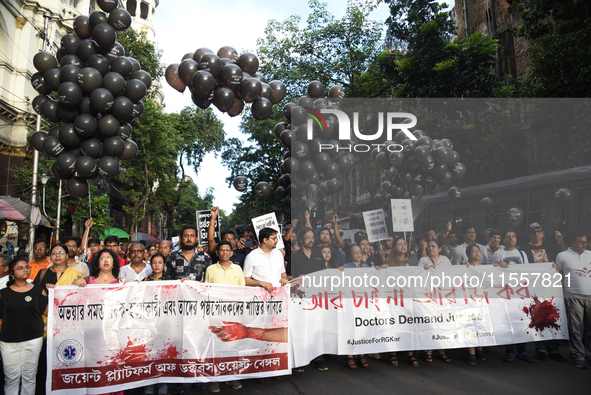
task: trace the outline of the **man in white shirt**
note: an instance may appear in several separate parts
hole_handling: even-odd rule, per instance
[[[515,248],[516,244],[516,236],[515,232],[510,230],[506,232],[503,236],[504,244],[504,249],[500,249],[496,251],[493,255],[493,262],[495,266],[499,266],[507,269],[508,265],[521,264],[529,264],[529,262],[526,254],[520,251]]]
[[[277,233],[274,229],[268,228],[262,228],[259,233],[259,238],[260,246],[247,255],[244,264],[244,270],[245,282],[247,286],[258,286],[263,287],[272,293],[274,287],[278,287],[287,284],[288,280],[285,270],[283,254],[275,248],[278,241]]]
[[[558,254],[556,260],[556,268],[563,276],[563,288],[568,319],[570,357],[577,368],[585,369],[591,362],[591,251],[586,250],[587,238],[582,231],[574,231],[569,233],[570,248]],[[581,332],[584,328],[585,343],[581,339]]]
[[[1,254],[0,257],[0,289],[2,289],[6,288],[6,285],[9,279],[9,267],[10,257],[7,255]]]
[[[476,243],[476,232],[474,226],[468,226],[464,232],[464,243],[460,245],[453,250],[452,260],[451,258],[452,265],[461,265],[465,264],[468,260],[466,253],[466,248],[470,245],[477,245],[481,252],[481,257],[480,262],[484,264],[484,259],[486,252],[484,246]]]
[[[131,243],[129,246],[129,252],[130,264],[120,268],[120,278],[124,279],[131,282],[134,281],[143,281],[147,277],[152,274],[151,266],[145,263],[143,259],[144,257],[145,248],[143,244],[137,241]]]
[[[501,241],[501,232],[496,229],[489,230],[488,243],[485,247],[485,251],[486,253],[484,257],[484,264],[494,264],[493,257],[494,253],[498,250],[504,248],[504,247],[500,245]]]

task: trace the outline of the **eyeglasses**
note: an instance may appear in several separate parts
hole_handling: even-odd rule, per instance
[[[227,237],[223,239],[223,240],[231,242],[234,242],[235,241],[235,237]]]
[[[574,240],[574,244],[575,243],[582,245],[586,245],[589,243],[586,241],[582,241]]]
[[[132,254],[139,254],[144,253],[144,250],[140,250],[139,249],[135,250],[129,250],[129,253]]]
[[[232,251],[231,249],[230,249],[220,249],[219,251],[223,253],[233,252]]]
[[[24,266],[16,268],[13,270],[18,271],[23,271],[30,270],[30,267],[28,266]]]
[[[113,261],[113,258],[111,257],[102,257],[98,260],[101,261]]]
[[[269,237],[270,240],[277,240],[279,239],[275,236],[276,237]]]
[[[170,247],[158,247],[158,249],[168,250],[172,248]]]
[[[362,251],[353,251],[350,253],[355,254],[362,254]]]
[[[65,251],[56,251],[51,254],[51,255],[55,256],[60,255],[64,255],[65,253]]]
[[[476,234],[476,232],[470,231],[468,232],[465,233],[467,234]]]
[[[42,251],[48,249],[45,247],[37,247],[39,248],[34,248],[35,251]]]

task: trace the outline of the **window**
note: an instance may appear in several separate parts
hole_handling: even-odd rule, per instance
[[[131,15],[132,17],[136,16],[136,12],[137,4],[136,0],[128,0],[127,3],[127,10]]]
[[[147,3],[142,2],[141,4],[140,2],[140,17],[145,20],[147,19],[149,11],[149,7]]]

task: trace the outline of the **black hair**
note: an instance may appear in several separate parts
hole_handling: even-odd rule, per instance
[[[223,240],[217,245],[217,249],[219,250],[219,248],[223,245],[228,245],[232,250],[232,245],[229,241]]]
[[[479,245],[473,244],[466,247],[466,255],[468,255],[470,251],[470,250],[475,248],[479,251],[480,251],[480,247],[477,246]]]
[[[328,231],[330,236],[331,234],[332,236],[332,233],[329,228],[328,228],[325,226],[321,228],[318,230],[318,234],[319,236],[321,232],[324,231]]]
[[[502,232],[498,229],[492,229],[490,232],[489,237],[495,236],[499,235],[497,236],[502,236]]]
[[[53,252],[56,247],[61,247],[65,252],[67,255],[68,247],[61,243],[62,242],[58,242],[52,246],[49,251],[50,255],[51,256]]]
[[[98,238],[91,238],[88,242],[89,247],[92,244],[96,244],[100,246],[101,242],[102,241]]]
[[[144,246],[144,250],[147,245],[145,240],[140,240],[137,242],[141,244]]]
[[[182,227],[180,233],[181,239],[184,232],[189,229],[194,230],[197,235],[197,229],[195,225],[190,224]]]
[[[163,272],[166,271],[166,258],[163,253],[158,252],[154,254],[150,260],[150,264],[151,266],[155,257],[160,257],[162,258],[164,263],[165,263],[165,267],[163,271]]]
[[[45,243],[46,248],[47,247],[49,246],[48,242],[44,239],[43,238],[39,238],[34,241],[33,245],[43,243]]]
[[[427,240],[427,244],[431,242],[435,242],[439,249],[440,247],[441,249],[441,244],[437,238],[429,238],[431,239]]]
[[[515,234],[516,235],[517,235],[516,231],[515,231],[511,229],[504,231],[501,238],[501,242],[502,240],[503,242],[506,237],[507,233],[511,232]]]
[[[259,231],[259,241],[262,245],[264,239],[268,239],[270,237],[274,234],[277,234],[277,231],[275,229],[269,228],[264,228]]]
[[[112,235],[107,237],[106,237],[104,241],[105,247],[106,245],[106,244],[115,242],[118,246],[120,243],[120,239],[116,236]]]
[[[63,242],[64,244],[70,241],[75,241],[78,249],[79,246],[80,248],[80,242],[79,244],[78,238],[72,236],[68,236],[63,239]]]
[[[234,231],[227,229],[220,231],[220,238],[223,239],[226,234],[232,234],[235,238],[236,236],[234,232]]]
[[[468,230],[470,229],[474,229],[476,232],[476,230],[475,226],[470,224],[466,224],[462,229],[462,235],[465,235]]]
[[[310,228],[306,227],[299,229],[297,233],[297,239],[300,243],[301,246],[303,241],[303,240],[306,233],[311,232],[309,231],[313,232],[314,231]]]
[[[254,233],[256,236],[256,233],[254,229],[250,227],[248,227],[244,229],[243,234],[247,232]]]
[[[14,268],[18,262],[25,262],[26,265],[27,263],[26,259],[19,258],[15,258],[10,261],[8,265],[9,267],[9,280],[6,285],[7,287],[13,284],[14,284],[15,280],[14,275]]]
[[[119,262],[119,258],[117,254],[113,251],[109,249],[103,249],[98,253],[94,256],[91,262],[91,276],[97,278],[100,272],[100,256],[106,253],[110,255],[113,260],[113,264],[112,273],[115,278],[119,278],[119,269],[120,271]]]
[[[573,230],[569,232],[568,235],[569,242],[571,242],[575,241],[576,238],[579,238],[586,237],[586,235],[583,231],[579,230]]]

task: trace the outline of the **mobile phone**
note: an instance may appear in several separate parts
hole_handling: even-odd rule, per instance
[[[251,248],[255,246],[255,242],[253,241],[246,241],[245,240],[244,245],[247,248]]]

